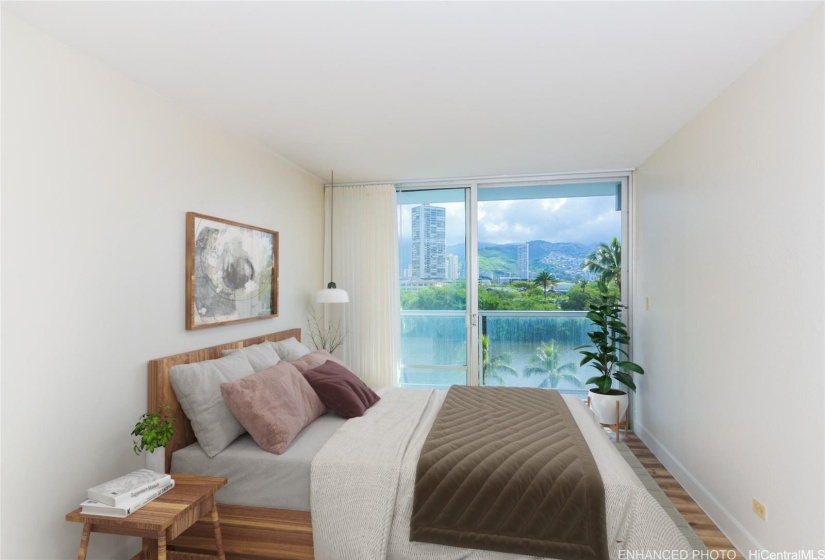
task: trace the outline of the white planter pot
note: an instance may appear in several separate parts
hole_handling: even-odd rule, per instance
[[[165,473],[165,447],[158,447],[151,453],[147,452],[145,453],[146,461],[146,468],[161,473]]]
[[[617,424],[616,407],[616,403],[619,402],[619,412],[618,419],[619,421],[623,419],[628,407],[629,400],[626,392],[611,389],[611,393],[615,392],[617,394],[608,394],[606,395],[592,391],[589,392],[590,402],[590,407],[599,419],[600,423],[613,425]]]

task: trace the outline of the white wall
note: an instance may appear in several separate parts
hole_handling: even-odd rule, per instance
[[[65,514],[80,503],[87,487],[142,466],[142,461],[132,453],[130,431],[147,402],[147,360],[305,324],[305,309],[322,279],[323,219],[322,181],[250,141],[235,137],[4,13],[2,21],[2,545],[1,558],[74,558],[82,527],[62,521]],[[280,318],[190,332],[184,330],[184,239],[186,211],[199,212],[280,231]],[[90,558],[127,558],[139,548],[138,540],[96,534],[91,536]]]
[[[823,292],[825,288],[824,198],[825,174],[823,127],[823,8],[762,59],[645,162],[636,172],[636,274],[635,358],[647,369],[639,391],[636,425],[641,437],[740,549],[765,548],[772,551],[825,548],[825,490],[823,486],[825,438],[823,354]],[[767,504],[768,516],[766,523],[750,511],[752,496]]]

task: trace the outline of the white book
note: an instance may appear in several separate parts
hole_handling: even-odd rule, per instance
[[[122,518],[127,516],[169,491],[176,485],[173,479],[168,484],[147,494],[142,495],[121,506],[110,506],[97,501],[90,499],[81,503],[81,513]]]
[[[87,494],[88,498],[106,505],[120,507],[127,502],[149,493],[166,485],[172,478],[167,474],[160,473],[147,469],[140,469],[129,474],[88,489]]]

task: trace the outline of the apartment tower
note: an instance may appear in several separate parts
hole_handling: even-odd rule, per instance
[[[433,280],[446,280],[446,212],[444,208],[424,204],[411,209],[412,233],[412,276],[420,279]]]

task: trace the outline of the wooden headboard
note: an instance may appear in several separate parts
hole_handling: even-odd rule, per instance
[[[220,358],[223,350],[240,348],[266,341],[276,342],[293,337],[301,341],[301,329],[290,329],[265,335],[202,349],[191,351],[150,361],[148,366],[149,374],[149,387],[148,410],[152,412],[157,412],[161,404],[167,404],[172,407],[172,411],[176,419],[174,428],[175,434],[166,446],[165,472],[170,471],[172,453],[197,441],[189,420],[184,413],[177,399],[172,387],[169,374],[171,367],[178,365],[191,363]]]

